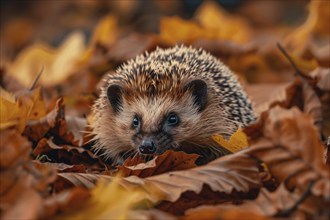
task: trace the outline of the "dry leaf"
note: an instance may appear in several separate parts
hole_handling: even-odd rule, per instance
[[[2,130],[9,127],[16,127],[21,133],[25,128],[27,120],[33,120],[38,119],[46,115],[46,109],[44,101],[41,92],[40,87],[32,91],[23,91],[18,95],[14,96],[10,96],[5,90],[1,89],[1,95],[0,100],[1,108],[0,112],[1,118],[0,128]]]
[[[86,202],[90,199],[91,195],[90,191],[85,188],[79,187],[75,187],[75,188],[57,193],[59,194],[52,195],[43,201],[43,204],[42,219],[49,219],[49,218],[59,214],[67,213],[78,210],[79,208],[83,208]]]
[[[323,91],[330,91],[330,68],[324,68],[318,67],[320,68],[317,68],[310,73],[309,72],[309,76],[313,77],[316,81],[316,86]]]
[[[224,204],[213,206],[202,206],[192,209],[186,210],[184,219],[248,219],[272,219],[272,217],[283,218],[291,217],[289,219],[294,219],[294,215],[298,213],[304,217],[301,219],[313,219],[317,217],[314,213],[318,213],[318,219],[325,219],[327,212],[322,212],[322,208],[317,205],[323,206],[326,204],[315,203],[311,206],[309,204],[309,209],[301,206],[301,197],[302,195],[296,192],[290,192],[282,185],[279,186],[275,192],[269,192],[262,188],[258,197],[254,200],[245,201],[241,204]]]
[[[61,138],[67,142],[79,147],[86,143],[90,138],[87,137],[86,133],[84,134],[85,129],[86,131],[87,124],[87,120],[84,118],[66,116],[65,119],[60,119],[59,122],[59,128],[58,133]]]
[[[154,36],[148,36],[135,33],[132,34],[124,38],[119,39],[116,43],[110,47],[108,53],[107,51],[106,57],[111,61],[115,63],[122,63],[128,60],[133,59],[137,56],[146,52],[147,51],[151,51],[155,49],[157,44],[156,40]],[[127,45],[131,45],[128,48]]]
[[[184,43],[189,44],[196,40],[197,39],[205,38],[210,39],[215,39],[216,35],[215,31],[206,31],[205,29],[193,22],[184,20],[178,17],[170,17],[166,18],[163,18],[160,23],[160,40],[165,44],[169,45],[173,45],[179,43]]]
[[[178,17],[162,18],[160,25],[160,38],[161,42],[167,45],[172,45],[179,43],[190,44],[199,39],[206,39],[213,40],[217,39],[233,41],[242,43],[247,41],[250,37],[250,31],[246,23],[242,19],[228,15],[219,5],[212,2],[205,2],[199,9],[195,17],[200,22],[198,24],[192,21],[182,19]]]
[[[244,88],[250,99],[253,104],[253,108],[255,112],[259,115],[263,112],[268,110],[271,101],[269,100],[285,100],[286,98],[286,90],[291,84],[292,86],[292,82],[288,82],[284,83],[267,83],[249,84],[245,84]]]
[[[320,131],[322,130],[322,124],[323,120],[322,113],[322,106],[319,98],[309,84],[300,78],[296,77],[294,81],[290,83],[277,84],[265,85],[257,85],[254,89],[252,85],[247,89],[248,93],[255,102],[256,108],[259,114],[260,113],[267,110],[272,107],[277,105],[281,106],[285,108],[290,108],[296,106],[301,110],[312,117],[314,121],[315,125],[317,125]],[[265,94],[260,95],[258,91],[260,88]],[[261,99],[262,101],[257,100]]]
[[[56,101],[56,104],[54,108],[54,109],[45,116],[37,120],[31,120],[27,122],[24,132],[24,135],[28,137],[32,140],[36,142],[38,142],[49,130],[53,128],[58,124],[58,120],[62,118],[64,118],[64,110],[63,99],[61,98]]]
[[[100,45],[105,48],[110,47],[114,43],[117,38],[118,31],[117,24],[117,20],[114,16],[110,15],[107,15],[99,21],[94,30],[88,47],[84,53],[80,58],[79,62],[80,64],[91,63],[95,65],[96,64],[100,65],[101,63],[105,62],[104,55],[105,54],[99,54],[97,53],[98,45]]]
[[[313,83],[312,85],[314,89],[319,97],[322,105],[322,113],[323,119],[321,123],[322,123],[322,134],[327,138],[330,134],[330,104],[329,106],[330,100],[330,69],[328,68],[317,68],[310,73],[309,72],[309,76],[312,77]]]
[[[76,212],[61,216],[60,215],[60,219],[126,219],[130,211],[137,203],[142,201],[143,199],[141,192],[137,189],[133,190],[128,190],[121,187],[118,181],[115,177],[110,184],[107,184],[103,181],[99,181],[95,188],[91,192],[91,198],[85,203],[84,209],[78,210]]]
[[[169,150],[164,153],[145,163],[138,163],[140,164],[133,163],[130,159],[125,161],[123,165],[118,167],[120,172],[123,177],[131,176],[132,175],[144,178],[150,176],[161,174],[166,172],[179,170],[183,170],[191,168],[196,167],[195,162],[199,156],[195,154],[187,154],[181,151],[177,152],[175,151]]]
[[[298,28],[291,34],[286,38],[286,43],[289,47],[293,49],[296,54],[300,54],[304,53],[309,46],[311,41],[314,46],[318,44],[319,41],[322,45],[318,47],[324,47],[324,41],[326,45],[329,45],[329,39],[330,35],[329,31],[330,19],[330,1],[324,1],[314,0],[310,2],[309,9],[309,15],[306,21]],[[329,55],[326,56],[329,58]]]
[[[19,125],[19,127],[25,126],[25,120],[20,115],[22,109],[19,108],[19,105],[14,96],[10,96],[6,91],[1,88],[1,92],[0,103],[1,107],[0,112],[1,119],[0,128],[2,130],[18,125]],[[21,123],[19,122],[22,121]]]
[[[108,15],[106,16],[100,20],[93,32],[93,35],[91,39],[92,39],[90,44],[96,44],[98,43],[104,45],[109,46],[112,44],[113,44],[117,37],[117,20],[114,16],[110,15]]]
[[[186,211],[184,217],[181,219],[186,220],[198,220],[202,219],[206,220],[229,219],[252,220],[250,219],[257,220],[264,220],[268,219],[268,218],[260,214],[263,212],[257,212],[254,203],[250,202],[246,202],[242,204],[244,205],[230,205],[226,204],[216,205],[213,206],[209,205],[200,206],[196,208],[190,209]]]
[[[54,167],[59,173],[64,172],[70,172],[81,173],[85,173],[86,171],[87,170],[85,165],[81,164],[74,165],[70,165],[63,163],[51,163],[47,162],[49,163],[44,163],[47,164],[49,166]]]
[[[36,163],[32,163],[30,159],[29,161],[31,148],[29,142],[14,130],[6,130],[1,133],[1,146],[0,144],[1,158],[0,180],[1,188],[0,201],[1,215],[1,219],[21,219],[26,218],[35,219],[39,218],[42,212],[42,194],[46,192],[49,184],[55,180],[56,174],[52,168]]]
[[[242,195],[252,189],[260,187],[261,183],[259,175],[258,163],[241,152],[236,154],[222,157],[217,159],[206,165],[186,170],[169,172],[167,173],[149,177],[143,179],[136,176],[130,176],[122,179],[121,183],[124,187],[133,189],[136,187],[142,187],[147,194],[150,201],[155,202],[162,200],[173,202],[179,199],[183,192],[192,191],[198,194],[202,191],[204,185],[207,185],[212,191],[230,194],[234,191],[241,192]],[[108,176],[86,174],[64,173],[60,173],[58,176],[70,182],[74,185],[79,186],[92,187],[97,180],[102,177],[108,180],[112,178]]]
[[[325,163],[328,165],[330,165],[330,135],[327,140],[327,143],[324,155],[325,157]]]
[[[14,77],[25,86],[30,87],[37,76],[42,69],[43,71],[39,82],[43,85],[52,85],[59,84],[62,82],[71,74],[76,63],[81,56],[84,51],[84,38],[82,33],[78,32],[74,32],[66,38],[65,42],[57,49],[50,48],[49,46],[39,43],[37,43],[31,46],[26,48],[17,56],[15,60],[9,68],[9,72],[13,73]]]
[[[196,39],[192,44],[193,47],[198,48],[202,48],[209,52],[213,55],[217,57],[221,58],[221,60],[229,65],[229,64],[227,60],[228,58],[234,62],[232,63],[237,63],[238,60],[237,57],[241,57],[245,55],[247,56],[251,56],[252,54],[256,52],[257,48],[256,44],[252,42],[253,43],[249,43],[243,44],[232,41],[219,39]],[[239,62],[243,61],[239,58]],[[234,69],[234,67],[230,66],[230,67]],[[234,60],[236,57],[236,61]],[[232,59],[229,58],[232,57]]]
[[[250,39],[251,33],[249,29],[248,25],[244,19],[237,16],[232,16],[223,9],[217,3],[210,1],[205,1],[198,9],[196,13],[195,17],[206,31],[215,31],[217,40],[218,39],[228,40],[236,42],[246,42]]]
[[[32,189],[26,188],[24,188],[20,190],[22,191],[15,191],[16,196],[18,197],[17,201],[9,203],[10,204],[1,204],[1,210],[5,210],[1,213],[1,219],[37,219],[42,211],[42,199],[40,195]],[[20,181],[24,181],[24,179],[20,179]],[[10,208],[7,206],[11,206]]]
[[[61,163],[61,162],[69,164],[83,164],[91,170],[102,168],[102,169],[106,167],[93,153],[86,149],[81,147],[77,147],[68,145],[59,145],[55,144],[53,138],[48,139],[42,138],[38,143],[37,147],[33,150],[33,154],[36,158],[39,155],[46,155],[51,161]]]
[[[220,145],[221,146],[225,148],[229,151],[233,153],[237,152],[247,147],[248,145],[247,137],[246,136],[244,132],[243,133],[241,129],[239,129],[229,138],[231,139],[227,140],[220,135],[215,135],[212,137],[214,141]]]
[[[156,209],[149,209],[147,210],[134,210],[130,211],[128,215],[128,219],[132,219],[151,220],[177,220],[178,218],[166,212]]]
[[[273,176],[280,181],[284,181],[287,188],[291,190],[295,188],[305,189],[310,183],[314,183],[311,189],[311,193],[316,196],[322,196],[326,199],[330,199],[330,187],[329,174],[326,167],[323,163],[323,147],[317,131],[313,125],[311,118],[303,114],[296,108],[288,110],[277,107],[272,108],[269,112],[262,114],[260,122],[245,129],[244,132],[250,136],[250,141],[251,145],[249,149],[249,153],[265,163]]]
[[[36,142],[40,140],[45,134],[51,130],[52,134],[57,136],[67,143],[74,145],[79,147],[85,144],[91,138],[87,131],[87,119],[78,117],[65,116],[65,106],[62,97],[56,101],[55,108],[44,117],[37,120],[29,120],[25,129],[24,134]]]
[[[5,130],[0,133],[0,158],[1,158],[0,162],[0,166],[1,170],[16,166],[16,165],[27,161],[29,157],[29,154],[31,150],[31,143],[24,137],[17,133],[17,131],[11,130]]]

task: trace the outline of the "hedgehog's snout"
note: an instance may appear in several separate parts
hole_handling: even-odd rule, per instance
[[[140,144],[139,149],[140,153],[145,154],[152,154],[156,152],[156,146],[155,142],[151,139],[144,139],[143,141],[142,139],[141,146]]]

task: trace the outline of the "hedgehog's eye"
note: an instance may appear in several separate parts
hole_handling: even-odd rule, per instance
[[[179,123],[179,119],[178,115],[174,114],[176,113],[172,113],[168,116],[167,121],[168,125],[173,126],[177,125]]]
[[[140,124],[140,120],[136,115],[133,119],[133,120],[132,124],[134,128],[138,128]]]

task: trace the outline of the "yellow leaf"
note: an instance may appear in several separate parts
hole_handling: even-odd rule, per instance
[[[309,15],[306,21],[298,28],[291,34],[286,38],[286,43],[291,48],[298,54],[302,53],[305,49],[309,41],[313,38],[320,38],[325,37],[325,42],[329,42],[328,38],[330,36],[329,32],[330,20],[330,1],[325,1],[315,0],[310,2],[309,9]]]
[[[214,141],[231,152],[235,153],[235,152],[239,151],[244,148],[248,146],[247,136],[245,134],[241,129],[239,129],[229,138],[231,139],[227,140],[220,135],[215,135],[212,137]]]
[[[99,181],[96,187],[91,191],[92,195],[91,200],[87,201],[85,209],[77,210],[76,212],[60,217],[60,219],[127,219],[129,211],[133,209],[137,204],[139,202],[143,200],[142,193],[136,189],[132,190],[128,190],[121,187],[119,182],[121,178],[117,177],[112,180],[111,184],[106,184],[105,181]]]
[[[197,23],[193,21],[188,20],[184,20],[178,17],[169,17],[161,19],[160,26],[160,39],[163,43],[171,45],[178,43],[183,43],[190,44],[194,41],[200,39],[212,39],[229,40],[237,42],[247,42],[250,38],[251,32],[249,28],[243,18],[231,16],[224,11],[221,7],[216,4],[212,2],[207,1],[200,7],[195,17],[199,22]]]
[[[14,126],[21,132],[24,130],[26,122],[29,120],[33,120],[38,119],[46,115],[46,107],[41,95],[41,90],[38,88],[30,92],[27,92],[17,97],[12,95],[3,89],[1,87],[0,104],[1,108],[0,109],[0,116],[1,120],[0,125],[0,130],[6,129],[6,128]]]
[[[251,35],[250,30],[246,22],[241,18],[237,16],[233,16],[228,14],[224,9],[214,2],[210,1],[205,1],[199,8],[195,16],[202,26],[208,31],[214,31],[216,34],[216,38],[219,39],[229,40],[237,42],[245,42],[249,40]]]
[[[117,20],[114,16],[110,15],[104,17],[98,24],[94,31],[94,33],[92,37],[92,43],[96,43],[96,42],[100,43],[104,45],[108,45],[113,43],[116,40],[117,36]]]
[[[93,35],[90,42],[88,47],[84,53],[81,57],[79,61],[79,63],[83,64],[87,62],[91,59],[96,44],[99,43],[103,45],[104,46],[109,46],[113,44],[117,38],[117,18],[111,15],[109,15],[100,20],[93,32]]]
[[[2,130],[12,126],[18,124],[20,120],[20,112],[24,111],[21,107],[20,109],[18,103],[15,99],[14,96],[11,95],[3,89],[1,87],[0,102],[0,130]]]
[[[16,58],[14,62],[10,65],[9,70],[17,80],[27,87],[31,86],[31,85],[39,73],[43,68],[43,72],[40,79],[40,83],[44,85],[53,85],[61,82],[66,79],[73,70],[76,63],[85,49],[84,42],[84,37],[82,33],[78,32],[74,32],[69,36],[67,38],[63,44],[57,49],[52,48],[49,46],[41,43],[37,43],[23,50]]]
[[[184,20],[178,17],[171,17],[167,18],[163,18],[160,23],[160,38],[164,43],[172,45],[178,43],[190,43],[197,39],[204,38],[215,38],[216,34],[214,32],[210,31],[208,32],[204,30],[204,29],[193,22]]]
[[[46,115],[47,111],[46,108],[42,95],[40,87],[38,87],[31,92],[31,95],[29,94],[18,97],[18,98],[22,103],[24,105],[27,107],[27,119],[30,120],[35,120],[40,118]]]

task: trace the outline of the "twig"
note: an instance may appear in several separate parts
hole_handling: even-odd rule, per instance
[[[299,199],[298,198],[292,206],[285,209],[279,211],[275,216],[276,217],[286,217],[288,216],[296,210],[299,206],[301,204],[306,200],[309,195],[310,197],[311,191],[311,190],[313,186],[316,181],[317,180],[313,180],[309,182],[306,188],[306,189]]]
[[[310,83],[312,83],[315,81],[312,78],[303,73],[303,71],[301,71],[293,60],[292,58],[284,48],[278,41],[276,44],[278,48],[290,63],[294,70],[295,70],[295,74],[305,79],[308,79],[306,80]]]
[[[35,87],[37,84],[44,70],[44,66],[43,65],[39,73],[33,83],[29,90],[32,91]]]

